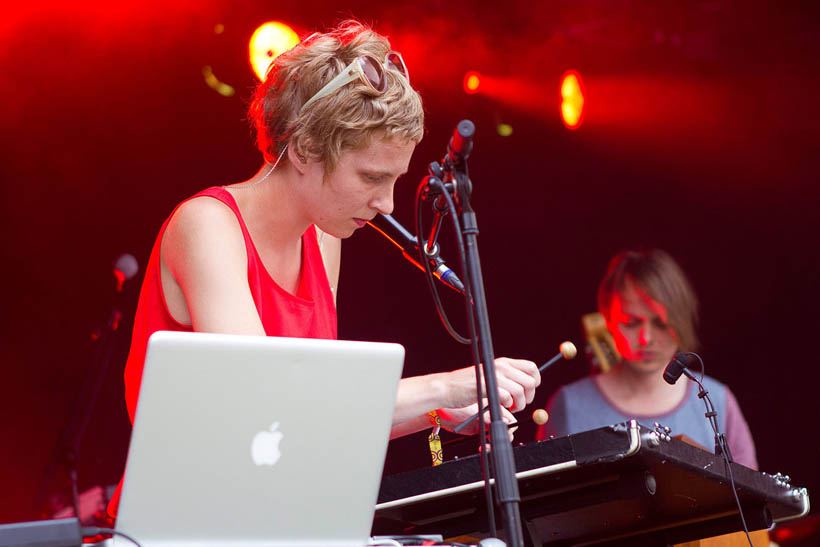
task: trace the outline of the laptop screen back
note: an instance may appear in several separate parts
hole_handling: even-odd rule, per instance
[[[405,349],[395,344],[170,332],[154,333],[149,343],[116,527],[146,546],[192,542],[207,545],[254,543],[261,545],[364,545],[368,539],[388,438]]]

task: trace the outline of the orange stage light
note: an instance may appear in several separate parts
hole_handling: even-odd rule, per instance
[[[264,80],[270,63],[279,55],[299,43],[299,38],[295,31],[286,24],[276,21],[272,21],[260,25],[254,32],[249,43],[249,61],[254,72],[259,80]]]
[[[230,85],[220,81],[215,75],[211,66],[207,65],[203,67],[202,72],[206,84],[220,94],[226,97],[232,97],[235,93],[235,89]]]
[[[476,71],[470,71],[465,74],[463,82],[463,87],[465,92],[469,94],[473,94],[478,93],[479,88],[481,83],[480,76]]]
[[[564,124],[568,129],[573,130],[577,129],[582,125],[584,114],[584,89],[582,80],[580,74],[573,70],[567,70],[562,77],[560,89],[561,95],[561,117]]]

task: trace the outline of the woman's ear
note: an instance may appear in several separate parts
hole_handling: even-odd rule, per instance
[[[307,160],[305,156],[298,151],[295,146],[289,144],[287,152],[288,156],[288,161],[300,174],[304,174],[307,167]]]

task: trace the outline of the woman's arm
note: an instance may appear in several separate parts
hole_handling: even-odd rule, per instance
[[[247,278],[247,253],[242,232],[236,217],[228,207],[217,200],[207,197],[199,197],[188,201],[179,207],[167,226],[161,242],[161,279],[164,297],[171,316],[182,324],[192,326],[195,331],[254,335],[264,336],[265,332],[252,298]]]
[[[258,335],[265,334],[251,295],[247,280],[247,253],[241,229],[233,212],[219,201],[205,197],[190,200],[182,205],[168,224],[161,243],[161,261],[163,294],[172,317],[180,323],[193,326],[195,331]],[[404,379],[400,382],[393,419],[393,436],[405,435],[428,427],[430,423],[427,412],[443,408],[444,425],[451,428],[461,416],[467,417],[475,411],[464,410],[476,401],[475,368],[468,367],[454,371]],[[514,412],[523,409],[532,399],[540,378],[536,365],[530,361],[500,358],[495,363],[501,406]],[[326,234],[322,239],[323,257],[331,286],[338,280],[340,241]],[[512,422],[511,414],[504,412],[505,418]]]

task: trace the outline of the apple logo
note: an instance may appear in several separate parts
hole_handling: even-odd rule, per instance
[[[254,436],[251,447],[251,454],[253,461],[257,466],[261,466],[265,465],[272,466],[280,459],[281,453],[279,449],[279,444],[283,437],[283,433],[277,430],[280,422],[274,422],[267,431],[260,431]]]

